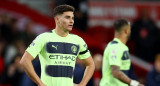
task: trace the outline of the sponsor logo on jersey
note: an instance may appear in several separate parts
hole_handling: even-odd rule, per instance
[[[53,45],[51,46],[57,50],[58,45],[54,46],[56,45]]]
[[[51,59],[55,59],[66,60],[70,59],[71,61],[75,61],[76,60],[76,56],[72,56],[68,55],[70,56],[64,55],[50,55],[49,58]]]
[[[114,56],[111,56],[111,59],[116,59],[118,57]]]
[[[79,45],[71,43],[59,42],[50,42],[46,43],[46,47],[45,45],[47,53],[56,54],[63,54],[74,55],[78,55],[79,47]]]

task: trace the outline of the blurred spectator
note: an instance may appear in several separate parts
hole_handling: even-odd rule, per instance
[[[17,54],[18,54],[22,55],[24,52],[26,48],[23,41],[21,40],[15,40],[13,43],[13,44],[8,45],[6,49],[6,52],[4,57],[6,57],[4,59],[6,67],[8,67],[8,66]]]
[[[83,64],[82,60],[78,59],[76,61],[75,70],[74,68],[74,73],[73,82],[77,84],[79,84],[81,81],[83,77],[85,69],[85,65]],[[91,79],[86,86],[93,86],[93,78],[91,78]]]
[[[11,42],[9,43],[13,43],[15,40],[19,39],[18,40],[23,39],[21,38],[22,36],[22,32],[20,32],[17,26],[18,20],[13,18],[11,20],[11,26],[10,24],[11,31],[10,38]]]
[[[2,38],[2,25],[3,23],[2,18],[2,14],[0,14],[0,38]]]
[[[18,23],[17,19],[10,17],[9,15],[3,14],[2,17],[2,24],[0,24],[1,25],[0,29],[1,28],[2,37],[6,40],[8,44],[13,43],[14,40],[16,39],[20,39],[22,34],[18,29],[17,24]]]
[[[3,74],[4,70],[4,63],[2,53],[3,47],[3,43],[1,39],[0,42],[0,76]]]
[[[12,20],[10,16],[5,14],[2,14],[1,17],[0,21],[1,19],[0,30],[2,38],[4,38],[7,43],[10,43],[12,38],[11,33],[11,20]]]
[[[66,4],[70,5],[74,7],[75,7],[75,17],[74,22],[75,20],[74,24],[74,28],[75,27],[83,31],[85,31],[87,26],[88,18],[88,0],[76,0],[76,2],[73,0],[66,0]]]
[[[66,4],[67,0],[54,0],[54,5],[56,6],[64,4]]]
[[[154,60],[155,55],[157,51],[157,47],[159,44],[158,42],[159,38],[158,33],[159,33],[157,28],[155,24],[152,20],[149,15],[149,13],[147,9],[145,9],[142,11],[141,18],[137,20],[137,21],[133,23],[132,30],[131,39],[135,42],[136,52],[135,50],[136,55],[144,60],[148,61],[149,62],[153,62]]]
[[[155,67],[152,69],[153,70],[149,72],[147,76],[146,85],[147,86],[160,86],[160,53],[156,55],[155,63]]]
[[[100,54],[95,54],[93,57],[93,58],[95,65],[95,71],[93,75],[94,85],[92,86],[99,86],[99,85],[102,75],[101,68],[102,70],[102,55]]]
[[[22,56],[21,55],[17,55],[14,59],[12,64],[8,67],[7,75],[8,79],[7,81],[13,86],[20,86],[20,81],[21,83],[23,72],[24,74],[23,67],[19,64],[21,63],[19,63]]]
[[[25,26],[25,30],[22,35],[22,40],[24,41],[25,45],[26,46],[27,46],[34,40],[36,36],[33,30],[34,24],[34,22],[30,20],[28,21],[27,22]]]

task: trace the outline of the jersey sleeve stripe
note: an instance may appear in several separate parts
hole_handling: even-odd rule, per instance
[[[80,55],[84,54],[88,52],[88,49],[79,53]]]

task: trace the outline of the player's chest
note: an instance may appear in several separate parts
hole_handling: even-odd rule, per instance
[[[54,54],[56,53],[65,54],[77,55],[79,51],[80,47],[78,43],[79,42],[62,39],[61,40],[59,39],[48,39],[46,43],[45,44],[45,48],[44,48],[47,53]]]

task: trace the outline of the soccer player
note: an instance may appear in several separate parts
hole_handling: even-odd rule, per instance
[[[53,14],[55,21],[56,25],[55,29],[54,29],[49,32],[47,32],[43,33],[36,37],[36,38],[30,45],[26,50],[20,62],[28,76],[39,86],[86,86],[86,85],[90,79],[93,73],[95,68],[94,63],[91,56],[89,51],[85,42],[82,38],[78,36],[73,34],[69,34],[69,31],[71,31],[74,23],[74,10],[75,10],[72,6],[66,5],[60,5],[55,8]],[[84,75],[82,81],[78,84],[74,84],[73,81],[73,73],[77,56],[80,59],[85,63],[86,67]],[[39,57],[41,65],[41,79],[38,77],[34,70],[32,63],[32,61],[38,54],[39,56]]]
[[[144,86],[137,81],[133,80],[131,80],[127,75],[128,71],[130,68],[131,61],[130,60],[129,55],[129,51],[127,45],[126,47],[126,43],[130,36],[131,30],[130,24],[127,20],[123,19],[118,19],[120,20],[115,21],[114,26],[115,35],[113,41],[109,42],[109,43],[106,48],[104,52],[102,68],[102,78],[100,82],[100,86]]]

